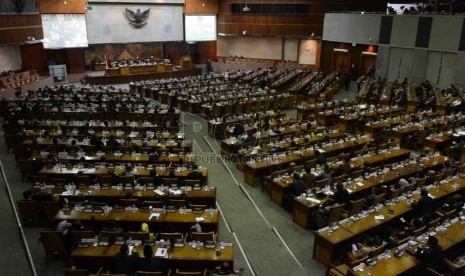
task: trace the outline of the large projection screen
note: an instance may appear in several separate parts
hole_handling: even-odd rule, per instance
[[[216,15],[185,15],[185,40],[189,42],[208,41],[212,41],[216,40],[217,36],[217,30],[216,28],[217,24],[216,19]]]
[[[88,45],[86,28],[85,15],[83,14],[41,14],[43,32],[44,36],[43,43],[44,48],[70,48],[87,47]]]
[[[92,10],[88,10],[86,17],[89,44],[116,43],[147,42],[174,41],[183,41],[183,16],[182,5],[131,5],[109,4],[103,5],[92,5]],[[138,12],[142,13],[148,9],[150,9],[146,25],[140,28],[135,28],[130,25],[125,15],[126,8],[136,13]]]

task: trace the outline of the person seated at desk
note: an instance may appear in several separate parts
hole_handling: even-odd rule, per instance
[[[303,174],[302,178],[301,178],[304,183],[304,184],[307,188],[311,188],[313,186],[314,176],[312,172],[311,174],[311,168],[307,166],[303,169],[305,170],[305,174]]]
[[[140,258],[138,262],[138,271],[157,272],[162,272],[166,274],[168,270],[167,264],[161,259],[152,257],[154,256],[154,255],[152,247],[149,245],[147,243],[144,247],[144,251],[143,253],[145,258]]]
[[[282,199],[282,207],[288,211],[291,211],[292,207],[291,204],[293,197],[295,197],[299,196],[305,192],[306,188],[304,183],[301,179],[300,174],[294,172],[293,177],[293,182],[284,189],[284,191]]]
[[[443,264],[444,254],[442,247],[440,246],[436,237],[430,236],[428,240],[426,248],[420,247],[417,250],[415,256],[423,261],[426,267],[430,268],[440,273],[443,273],[447,271]]]
[[[376,235],[372,235],[374,236],[369,236],[365,238],[362,242],[352,244],[351,249],[347,254],[347,260],[350,262],[355,262],[366,257],[370,254],[370,252],[376,249],[383,244],[383,241]]]
[[[427,190],[426,189],[422,189],[420,193],[421,197],[418,201],[413,204],[413,206],[417,214],[421,216],[425,215],[429,215],[430,217],[434,217],[435,213],[434,200],[429,195]]]
[[[128,244],[123,244],[120,248],[120,252],[115,256],[111,271],[115,274],[123,274],[129,276],[133,276],[137,270],[138,266],[139,256],[137,252],[134,247],[130,255],[129,248]]]
[[[332,179],[332,175],[331,168],[327,165],[325,164],[323,172],[316,176],[315,175],[314,181],[327,179],[328,180],[327,185],[328,185],[332,186],[333,182]]]
[[[202,185],[206,184],[206,180],[204,176],[201,172],[198,171],[198,166],[197,164],[193,164],[192,167],[192,172],[189,173],[186,177],[186,179],[191,180],[199,180],[201,184]]]
[[[291,162],[290,164],[289,162],[289,166],[287,172],[286,170],[286,174],[290,176],[293,175],[294,175],[295,171],[296,164],[294,163],[296,162]]]
[[[339,204],[344,205],[348,204],[350,200],[350,196],[348,190],[344,188],[343,184],[339,183],[336,186],[336,191],[332,197],[333,201],[334,202]]]

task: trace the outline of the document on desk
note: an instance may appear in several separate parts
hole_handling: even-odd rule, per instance
[[[155,189],[154,192],[159,195],[162,196],[165,194],[165,193],[159,190],[160,189]]]
[[[149,220],[152,221],[153,221],[157,220],[160,215],[160,213],[151,213],[150,217],[149,215]]]
[[[165,248],[158,248],[155,253],[155,256],[158,257],[165,257],[167,253],[167,249]]]

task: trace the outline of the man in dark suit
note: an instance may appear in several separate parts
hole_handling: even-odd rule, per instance
[[[311,187],[313,186],[314,176],[312,172],[311,174],[311,168],[309,167],[305,167],[305,173],[302,177],[302,181],[303,181],[305,186],[307,187]]]
[[[300,195],[306,191],[305,184],[298,173],[294,173],[293,176],[293,183],[286,187],[284,191],[283,198],[283,206],[285,209],[290,210],[291,208],[291,201],[293,197],[296,197]]]
[[[421,192],[421,197],[415,205],[415,207],[417,214],[422,216],[424,215],[428,215],[432,218],[433,217],[435,213],[434,202],[433,198],[432,198],[428,195],[428,191],[426,189],[422,189]]]
[[[349,192],[347,191],[341,183],[338,183],[336,187],[336,191],[333,196],[333,199],[335,203],[342,204],[346,204],[349,202],[350,198]]]
[[[151,246],[147,244],[147,245],[144,246],[144,257],[146,258],[141,258],[139,259],[138,268],[139,271],[158,272],[162,272],[166,274],[168,270],[167,266],[162,259],[154,258],[153,257],[153,251]]]
[[[202,173],[198,171],[198,167],[197,164],[194,164],[192,167],[192,169],[193,171],[189,173],[186,177],[186,179],[191,180],[199,180],[202,186],[203,185],[207,182],[206,181],[205,178]]]
[[[112,272],[112,273],[119,274],[124,274],[128,276],[133,276],[137,270],[139,257],[138,253],[133,250],[132,254],[129,255],[129,247],[126,243],[120,246],[120,251],[115,257]]]
[[[442,247],[438,244],[438,240],[435,236],[430,236],[427,243],[428,247],[424,248],[419,247],[417,250],[415,255],[424,262],[426,266],[440,273],[443,273],[447,271],[443,264],[444,253]]]

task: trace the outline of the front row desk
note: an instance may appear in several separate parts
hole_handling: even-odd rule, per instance
[[[159,253],[165,253],[161,256],[156,256],[156,258],[161,258],[167,261],[170,267],[183,268],[209,268],[221,265],[224,262],[228,262],[233,268],[234,256],[234,248],[232,244],[228,243],[222,243],[220,255],[215,248],[208,248],[204,246],[194,246],[190,243],[184,242],[183,246],[178,245],[172,246],[166,250],[165,246],[155,243],[152,247],[155,254],[160,247]],[[70,255],[78,267],[111,267],[114,258],[119,251],[120,245],[113,244],[93,246],[93,243],[86,247],[76,247]],[[144,246],[142,243],[138,245],[133,246],[139,254],[139,258],[143,258]]]
[[[407,196],[403,195],[394,199],[389,203],[372,208],[357,215],[352,218],[344,219],[334,224],[316,231],[315,235],[313,257],[323,264],[328,265],[333,261],[336,251],[349,244],[369,231],[373,232],[380,229],[388,224],[414,210],[408,202],[411,198],[416,201],[420,198],[420,191],[418,188]],[[446,196],[462,191],[465,187],[465,179],[455,176],[448,180],[443,180],[439,186],[427,186],[428,193],[437,201]],[[454,238],[454,242],[449,242],[446,247],[440,240],[440,244],[446,249],[459,242],[465,239],[465,226],[460,221],[446,231]],[[373,275],[397,275],[415,266],[419,263],[417,260],[411,261],[402,260],[405,264],[401,267],[392,267],[391,269],[400,269],[403,270],[392,274],[385,270],[379,274],[374,273]],[[392,257],[393,264],[399,261],[396,257]],[[461,230],[457,234],[454,229],[458,227]],[[401,259],[410,257],[406,254]],[[365,273],[355,275],[367,275],[365,270]],[[450,238],[448,234],[443,238]]]
[[[404,244],[390,250],[387,250],[379,255],[371,258],[377,262],[370,267],[366,266],[364,262],[360,265],[350,269],[346,264],[339,265],[335,269],[344,275],[355,275],[359,276],[372,275],[381,276],[404,275],[414,275],[418,273],[416,270],[422,262],[422,261],[415,257],[414,255],[416,248],[420,245],[425,245],[429,235],[434,234],[443,250],[447,250],[461,243],[465,240],[465,225],[464,221],[454,217],[448,224],[439,226],[435,229],[439,229],[434,232],[426,233],[412,240],[415,245]],[[404,251],[403,255],[400,258],[395,255],[398,250]]]

